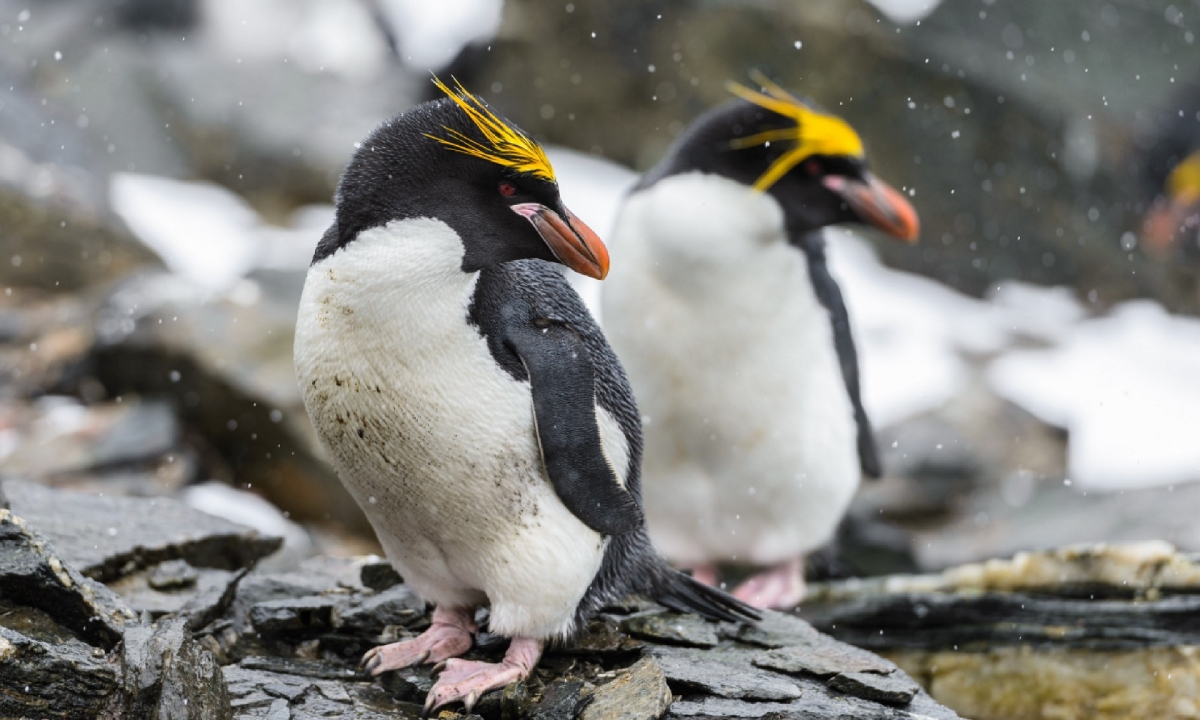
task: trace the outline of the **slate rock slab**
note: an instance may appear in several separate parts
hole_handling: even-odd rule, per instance
[[[95,717],[104,710],[120,703],[120,668],[106,657],[104,652],[72,636],[69,632],[52,630],[54,623],[47,618],[40,618],[42,631],[35,638],[0,624],[0,718],[61,718],[65,720]]]
[[[767,651],[756,656],[753,661],[756,666],[791,674],[803,673],[822,678],[828,678],[841,673],[873,673],[884,675],[892,673],[897,668],[894,664],[869,652],[833,640],[826,636],[818,636],[808,643]]]
[[[99,495],[58,490],[27,482],[8,480],[2,484],[14,514],[24,517],[54,543],[63,560],[87,576],[103,582],[110,582],[135,571],[168,560],[183,559],[193,566],[232,570],[248,567],[282,546],[282,538],[261,536],[255,531],[195,510],[180,502],[165,498],[137,498]]]
[[[621,625],[622,630],[636,637],[667,644],[695,647],[715,647],[719,641],[716,625],[707,622],[697,615],[668,612],[634,616],[624,621]]]
[[[122,640],[124,623],[134,620],[134,614],[107,588],[83,576],[64,560],[55,547],[10,510],[0,510],[0,597],[12,603],[40,610],[86,642],[106,652],[111,650]]]
[[[751,663],[752,652],[734,650],[708,651],[658,646],[649,649],[650,656],[658,662],[669,684],[689,691],[705,693],[728,698],[767,701],[792,700],[801,696],[801,688],[792,680],[784,676],[754,667]]]
[[[670,706],[673,698],[662,669],[653,659],[645,658],[620,673],[612,680],[596,689],[591,702],[580,715],[580,720],[655,720],[663,715]]]
[[[836,674],[826,683],[829,687],[860,698],[888,703],[908,704],[920,690],[920,687],[903,673],[894,673],[886,676],[871,672],[849,672]]]
[[[175,617],[153,626],[133,625],[126,628],[124,649],[125,683],[128,693],[127,716],[133,718],[155,718],[177,720],[229,720],[232,716],[229,696],[223,673],[211,654],[193,640],[184,617]]]
[[[342,632],[352,632],[379,635],[387,625],[407,625],[423,618],[425,611],[425,603],[406,585],[393,585],[378,593],[339,602],[332,608],[331,623],[334,628]]]

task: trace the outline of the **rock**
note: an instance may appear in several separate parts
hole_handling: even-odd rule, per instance
[[[248,567],[280,547],[280,538],[259,536],[256,532],[197,511],[169,498],[142,499],[98,495],[55,490],[30,483],[8,480],[3,483],[14,512],[25,517],[49,537],[62,554],[64,560],[88,576],[103,581],[115,580],[136,570],[168,560],[183,559],[193,566],[232,570]]]
[[[986,718],[1053,716],[1067,718],[1169,716],[1180,703],[1191,703],[1196,682],[1200,682],[1200,665],[1193,650],[1200,644],[1200,562],[1193,556],[1176,553],[1162,542],[1124,546],[1071,547],[950,569],[935,575],[896,577],[816,585],[803,611],[819,627],[844,640],[887,655],[931,691],[934,698],[971,717]],[[836,683],[844,688],[872,678],[844,678]]]
[[[389,625],[406,625],[423,618],[425,611],[425,602],[416,596],[408,586],[396,585],[374,595],[356,598],[351,601],[341,601],[334,606],[331,615],[331,625],[340,632],[351,632],[378,635]]]
[[[223,674],[211,655],[192,639],[185,618],[178,617],[152,626],[131,625],[126,629],[124,651],[125,683],[129,697],[127,708],[130,717],[177,718],[181,720],[229,720],[232,716],[229,696]]]
[[[717,697],[707,697],[700,700],[676,701],[671,707],[670,718],[757,718],[775,717],[786,718],[793,709],[792,704],[749,702]]]
[[[157,565],[147,579],[148,587],[160,591],[168,591],[184,589],[195,586],[199,577],[195,569],[184,560],[171,560]]]
[[[385,590],[404,581],[389,561],[379,559],[363,564],[361,571],[361,581],[364,586],[377,591]]]
[[[591,696],[583,695],[584,685],[583,681],[558,679],[549,684],[546,688],[540,701],[533,705],[528,716],[532,720],[571,720],[577,716],[582,708],[590,702]]]
[[[623,630],[637,637],[668,644],[695,647],[715,647],[719,641],[716,628],[696,615],[667,612],[635,616],[624,621],[620,626]]]
[[[138,614],[146,612],[155,620],[167,614],[207,614],[219,609],[227,594],[232,598],[231,585],[241,577],[239,573],[205,568],[197,570],[181,560],[172,562],[184,563],[190,573],[190,584],[166,585],[158,588],[154,587],[155,576],[160,566],[136,572],[109,583],[109,587],[121,597]],[[172,577],[171,582],[178,582],[177,575]]]
[[[888,676],[870,672],[851,672],[834,675],[826,684],[835,690],[864,699],[887,703],[904,705],[910,702],[921,688],[903,673],[895,673]]]
[[[66,562],[47,539],[29,527],[25,521],[9,510],[0,510],[0,597],[9,602],[42,611],[59,624],[93,646],[105,652],[112,650],[122,639],[125,623],[134,620],[134,614],[107,588],[82,575]]]
[[[759,667],[791,674],[807,674],[822,678],[827,678],[844,673],[862,673],[889,674],[896,669],[893,664],[869,652],[833,640],[826,636],[820,636],[812,642],[801,645],[794,645],[760,654],[752,662]]]
[[[330,628],[335,599],[328,596],[311,596],[299,598],[290,598],[264,601],[253,606],[250,611],[250,620],[260,633],[267,636],[274,636],[299,633],[310,634]]]
[[[74,637],[65,629],[49,630],[60,626],[39,611],[27,611],[24,618],[9,617],[12,609],[0,610],[0,665],[0,717],[23,718],[61,718],[65,720],[96,717],[103,711],[119,704],[120,700],[119,668],[107,659],[104,652]],[[13,630],[8,626],[22,620],[43,630],[35,637]]]
[[[764,701],[791,700],[801,696],[800,687],[790,678],[753,667],[751,663],[751,653],[733,650],[709,651],[660,647],[650,648],[650,656],[658,662],[667,680],[673,687],[677,686],[685,692],[700,692],[728,698]]]
[[[592,701],[579,716],[580,720],[658,720],[672,704],[672,695],[662,670],[652,659],[647,658],[640,661],[594,691]]]
[[[738,628],[734,637],[744,642],[767,648],[778,648],[815,641],[820,635],[810,624],[791,614],[769,610],[762,612],[762,618],[758,623],[742,625]]]

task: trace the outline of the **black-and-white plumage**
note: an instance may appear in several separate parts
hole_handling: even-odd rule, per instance
[[[339,476],[363,507],[392,563],[419,595],[439,606],[431,629],[417,639],[378,649],[368,656],[373,673],[418,662],[447,660],[469,648],[473,626],[468,609],[490,604],[490,631],[515,638],[504,663],[496,666],[452,659],[429,697],[430,707],[461,698],[470,706],[480,693],[529,673],[544,641],[569,638],[599,607],[637,591],[675,608],[726,620],[747,619],[753,614],[740,603],[665,566],[648,541],[640,506],[641,432],[633,396],[617,358],[554,261],[602,278],[608,258],[598,238],[562,206],[549,164],[535,143],[460,88],[452,97],[419,106],[375,130],[356,153],[340,184],[336,222],[320,243],[306,281],[297,323],[295,361],[306,408]]]
[[[798,559],[831,537],[863,475],[879,476],[880,466],[871,426],[862,404],[856,356],[848,312],[827,263],[820,228],[839,222],[871,223],[907,240],[916,236],[916,215],[900,195],[866,171],[860,139],[842,120],[820,113],[771,85],[767,95],[735,87],[744,98],[704,114],[684,133],[661,163],[645,175],[625,200],[611,242],[619,261],[602,290],[606,330],[629,373],[646,421],[646,513],[654,543],[673,561],[693,566],[711,580],[715,562],[740,562],[778,568],[734,592],[736,596],[770,606],[794,604],[804,592]]]

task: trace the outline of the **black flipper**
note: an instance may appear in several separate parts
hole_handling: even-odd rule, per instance
[[[604,535],[621,535],[643,527],[643,517],[637,500],[619,484],[617,475],[604,451],[596,416],[595,373],[589,351],[577,333],[567,324],[543,318],[530,318],[519,306],[506,308],[504,341],[522,361],[531,385],[538,441],[546,469],[556,493],[570,511],[590,528]]]
[[[761,613],[754,608],[718,589],[705,585],[682,573],[664,565],[661,576],[649,594],[657,602],[671,609],[681,612],[693,612],[713,621],[744,622],[761,620]]]
[[[883,474],[872,427],[861,400],[857,355],[852,335],[849,316],[839,287],[829,271],[825,250],[824,239],[819,230],[791,239],[805,254],[811,279],[817,299],[829,311],[833,332],[833,338],[845,385],[853,407],[857,428],[857,445],[862,473],[869,478],[878,478]]]

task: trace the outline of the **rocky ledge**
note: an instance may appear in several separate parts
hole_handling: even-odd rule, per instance
[[[1011,559],[955,567],[939,574],[895,576],[815,585],[803,613],[815,626],[841,639],[885,655],[921,682],[937,700],[976,720],[1039,718],[1070,720],[1200,717],[1200,557],[1178,553],[1166,542],[1148,542],[1125,545],[1093,545],[1019,554]]]
[[[418,668],[369,679],[357,668],[357,660],[368,647],[416,634],[429,624],[429,611],[387,564],[375,558],[309,558],[288,573],[254,571],[255,562],[278,548],[280,542],[169,500],[94,496],[9,480],[2,484],[0,519],[0,717],[217,720],[417,717],[432,680],[430,668]],[[832,639],[796,617],[771,612],[757,628],[714,623],[632,599],[601,614],[576,643],[550,649],[531,678],[483,697],[471,716],[485,719],[748,718],[956,718],[891,661]],[[505,639],[482,633],[469,657],[496,660],[505,649]],[[446,709],[441,718],[460,717]]]

